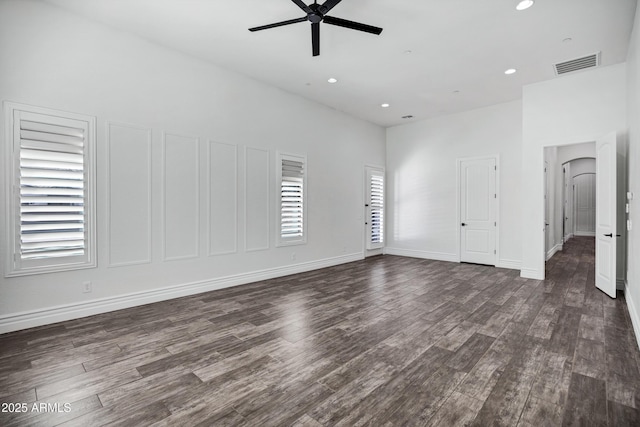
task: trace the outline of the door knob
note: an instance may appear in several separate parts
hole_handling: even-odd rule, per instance
[[[462,222],[464,223],[461,223],[461,226],[466,226],[466,223]]]
[[[611,233],[607,234],[604,234],[604,236],[609,237],[613,237],[613,234]],[[621,236],[620,234],[616,234],[616,237],[620,237]]]

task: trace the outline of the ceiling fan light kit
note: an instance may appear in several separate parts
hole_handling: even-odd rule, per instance
[[[320,22],[328,24],[378,35],[382,32],[382,28],[340,18],[325,15],[332,9],[343,0],[326,0],[323,4],[319,4],[315,0],[313,4],[308,5],[301,0],[292,0],[299,8],[307,14],[305,17],[297,18],[279,22],[257,27],[249,28],[249,31],[254,32],[307,21],[311,22],[312,46],[312,55],[317,57],[320,53]]]

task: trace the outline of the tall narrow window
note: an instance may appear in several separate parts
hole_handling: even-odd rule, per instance
[[[12,186],[10,217],[10,267],[7,275],[18,275],[57,271],[95,266],[93,227],[93,169],[90,155],[94,138],[94,118],[15,104],[6,104],[8,124],[12,140],[12,166],[8,180]]]
[[[385,190],[384,171],[380,169],[367,168],[367,249],[376,249],[384,246],[384,202]]]
[[[279,153],[278,158],[278,165],[280,189],[279,206],[280,212],[279,219],[280,217],[278,240],[278,245],[299,244],[306,242],[306,227],[305,220],[306,216],[305,197],[306,165],[306,157]]]

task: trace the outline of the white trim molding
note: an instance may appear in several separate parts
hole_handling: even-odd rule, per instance
[[[0,334],[103,313],[206,292],[284,276],[339,265],[364,259],[364,254],[359,252],[294,265],[278,267],[223,277],[169,286],[163,288],[82,302],[52,307],[0,316]]]
[[[558,243],[547,252],[546,259],[547,261],[553,257],[556,253],[563,250],[563,245],[562,243]]]
[[[633,328],[638,346],[640,350],[640,315],[638,311],[638,306],[635,301],[631,298],[631,293],[629,290],[629,283],[626,281],[624,282],[625,288],[624,292],[628,310],[632,323]]]
[[[93,268],[97,267],[97,223],[96,219],[97,201],[97,163],[96,159],[97,143],[97,120],[95,116],[6,101],[3,100],[5,145],[5,170],[0,173],[4,174],[5,188],[5,232],[4,277],[12,277]],[[84,130],[83,134],[74,136],[82,141],[83,151],[81,155],[83,159],[83,188],[82,193],[84,208],[83,216],[84,226],[83,249],[83,253],[60,256],[43,256],[39,258],[27,258],[21,256],[20,173],[20,153],[21,149],[20,136],[22,122],[35,122],[39,125],[51,125]]]
[[[153,179],[152,175],[153,129],[145,127],[121,122],[107,121],[105,127],[106,170],[108,171],[108,179],[106,179],[106,200],[107,208],[104,215],[106,219],[108,245],[107,256],[107,266],[110,268],[144,264],[148,264],[152,262],[152,235],[153,237],[152,225],[154,213],[152,202],[153,196],[153,190],[152,185]],[[146,132],[146,138],[145,143],[147,152],[146,161],[148,166],[146,187],[147,195],[146,199],[147,219],[146,234],[147,232],[146,247],[147,255],[144,259],[115,262],[112,261],[112,251],[115,245],[112,242],[112,232],[114,228],[112,210],[113,205],[112,200],[112,175],[111,171],[113,163],[113,129],[117,127]]]
[[[511,269],[516,270],[520,270],[521,268],[521,261],[517,260],[502,259],[498,259],[496,267],[498,268]]]
[[[544,275],[544,271],[540,272],[540,271],[536,269],[523,268],[522,267],[520,276],[523,278],[539,280],[543,280],[545,279]]]
[[[425,259],[444,261],[453,262],[460,262],[459,258],[456,254],[436,252],[423,251],[419,250],[396,248],[386,247],[384,253],[388,255],[393,255]]]

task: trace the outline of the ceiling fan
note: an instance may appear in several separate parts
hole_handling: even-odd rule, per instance
[[[379,35],[383,29],[378,27],[373,26],[326,15],[333,8],[343,0],[327,0],[320,6],[315,0],[313,4],[307,5],[301,0],[291,0],[308,15],[303,17],[279,22],[262,26],[250,28],[249,31],[253,32],[297,23],[307,21],[311,21],[312,39],[312,48],[313,56],[318,56],[320,53],[320,21],[328,24],[365,32]]]

